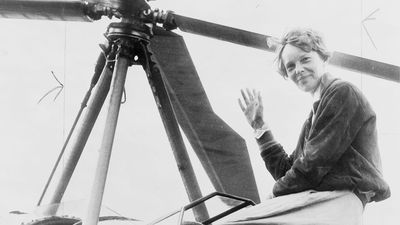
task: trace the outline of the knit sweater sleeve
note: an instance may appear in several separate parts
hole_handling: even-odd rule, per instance
[[[261,153],[260,153],[265,163],[266,167],[273,177],[276,180],[280,178],[285,175],[288,169],[289,170],[292,165],[292,157],[288,156],[288,155],[280,144],[276,142],[272,135],[271,131],[267,131],[257,140]]]

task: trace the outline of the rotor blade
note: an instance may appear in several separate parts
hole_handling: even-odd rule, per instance
[[[398,82],[400,82],[400,67],[393,65],[376,61],[369,59],[347,54],[339,52],[333,52],[332,58],[329,61],[330,64],[351,70],[357,72],[363,73],[388,80]]]
[[[268,47],[267,40],[270,36],[260,34],[248,31],[230,27],[213,23],[191,18],[182,16],[181,15],[173,14],[173,20],[176,26],[181,30],[185,32],[196,34],[218,39],[223,41],[227,41],[232,43],[246,46],[269,51],[273,51],[276,49]]]
[[[90,21],[99,19],[104,15],[110,16],[117,14],[123,17],[129,17],[139,12],[151,8],[144,0],[71,0],[0,0],[0,17],[4,18],[19,19],[39,19],[50,20],[73,21]]]
[[[176,26],[181,30],[185,32],[196,34],[218,39],[224,41],[268,51],[275,51],[277,44],[268,44],[268,39],[277,39],[270,36],[260,34],[212,23],[191,18],[175,14],[172,14],[172,20],[175,26]],[[388,80],[398,82],[400,82],[400,67],[398,66],[360,57],[339,52],[334,52],[332,57],[329,62],[330,64],[354,71],[363,73]]]
[[[154,36],[150,41],[150,49],[162,72],[164,81],[167,87],[172,104],[179,123],[200,160],[205,170],[217,191],[228,193],[249,198],[256,202],[259,202],[259,196],[253,172],[246,145],[245,140],[232,129],[220,118],[213,111],[194,66],[184,41],[182,37],[172,32],[157,29]]]
[[[86,4],[81,0],[62,0],[58,1],[50,0],[0,0],[0,17],[4,18],[17,19],[39,19],[52,20],[75,21],[91,21],[87,16],[85,12],[86,8]]]

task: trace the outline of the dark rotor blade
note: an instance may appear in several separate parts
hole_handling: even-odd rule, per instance
[[[173,19],[172,20],[174,24],[182,31],[214,38],[224,41],[268,51],[275,51],[276,45],[267,45],[267,41],[269,38],[276,39],[269,36],[234,28],[182,16],[176,14],[172,14]],[[398,66],[360,57],[339,52],[334,52],[332,57],[329,62],[330,64],[354,71],[363,73],[388,80],[398,82],[400,82],[400,67]]]
[[[217,191],[228,193],[249,198],[256,202],[259,202],[259,196],[253,172],[246,145],[245,140],[239,135],[220,118],[214,113],[199,78],[184,41],[182,37],[169,31],[155,30],[155,35],[150,41],[150,48],[162,72],[164,81],[166,85],[179,123],[200,160],[205,170]]]
[[[128,17],[150,8],[145,0],[68,0],[0,0],[0,17],[15,19],[39,19],[50,20],[73,21],[90,21],[99,19],[105,12],[101,10],[106,7],[114,13],[115,10],[119,16]]]
[[[330,64],[351,70],[357,72],[363,73],[388,80],[398,82],[400,82],[400,67],[393,65],[376,61],[369,59],[347,54],[339,52],[333,52],[332,58],[329,61]]]
[[[270,36],[260,34],[248,31],[230,27],[213,23],[191,18],[182,16],[181,15],[173,14],[173,20],[176,26],[181,30],[185,32],[196,34],[218,39],[223,41],[227,41],[232,43],[246,46],[269,51],[273,51],[276,49],[268,47],[267,40]]]
[[[0,0],[0,17],[4,18],[17,19],[38,19],[53,20],[76,21],[90,21],[85,12],[86,8],[86,4],[81,0],[62,0],[58,1],[46,0]]]

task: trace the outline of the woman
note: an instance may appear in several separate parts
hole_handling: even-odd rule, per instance
[[[267,168],[276,181],[273,190],[273,196],[285,196],[285,200],[280,202],[278,198],[273,200],[276,208],[277,204],[283,207],[279,215],[290,211],[289,215],[295,213],[302,214],[295,217],[295,224],[303,219],[311,224],[319,224],[319,219],[334,221],[333,224],[361,224],[363,208],[367,202],[384,200],[390,196],[389,187],[382,177],[381,162],[377,143],[376,116],[364,95],[353,85],[348,82],[332,77],[326,70],[326,64],[330,56],[320,35],[309,29],[297,29],[289,32],[282,39],[277,58],[278,70],[282,76],[293,81],[300,90],[310,93],[315,100],[309,117],[304,124],[296,148],[290,156],[286,154],[283,148],[274,138],[263,118],[263,106],[260,92],[246,90],[242,92],[243,102],[239,100],[240,106],[248,121],[255,132],[257,141],[260,147],[262,157]],[[253,222],[261,218],[272,217],[264,209],[265,215],[254,214],[251,218]],[[291,198],[286,195],[290,195],[298,201],[296,207],[292,207]],[[311,208],[316,209],[311,214],[306,211]],[[352,206],[351,209],[342,206]]]

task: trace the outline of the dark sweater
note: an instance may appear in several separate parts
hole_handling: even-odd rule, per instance
[[[257,140],[261,150],[261,155],[267,168],[276,181],[272,191],[275,196],[285,195],[311,189],[319,191],[344,190],[352,190],[364,203],[372,201],[380,201],[390,197],[390,190],[388,184],[384,181],[382,176],[381,161],[377,142],[376,115],[362,93],[352,84],[326,74],[322,76],[321,89],[321,98],[315,106],[315,117],[311,126],[311,114],[304,124],[295,151],[288,157],[281,145],[274,140],[271,132],[267,131],[261,138]]]

